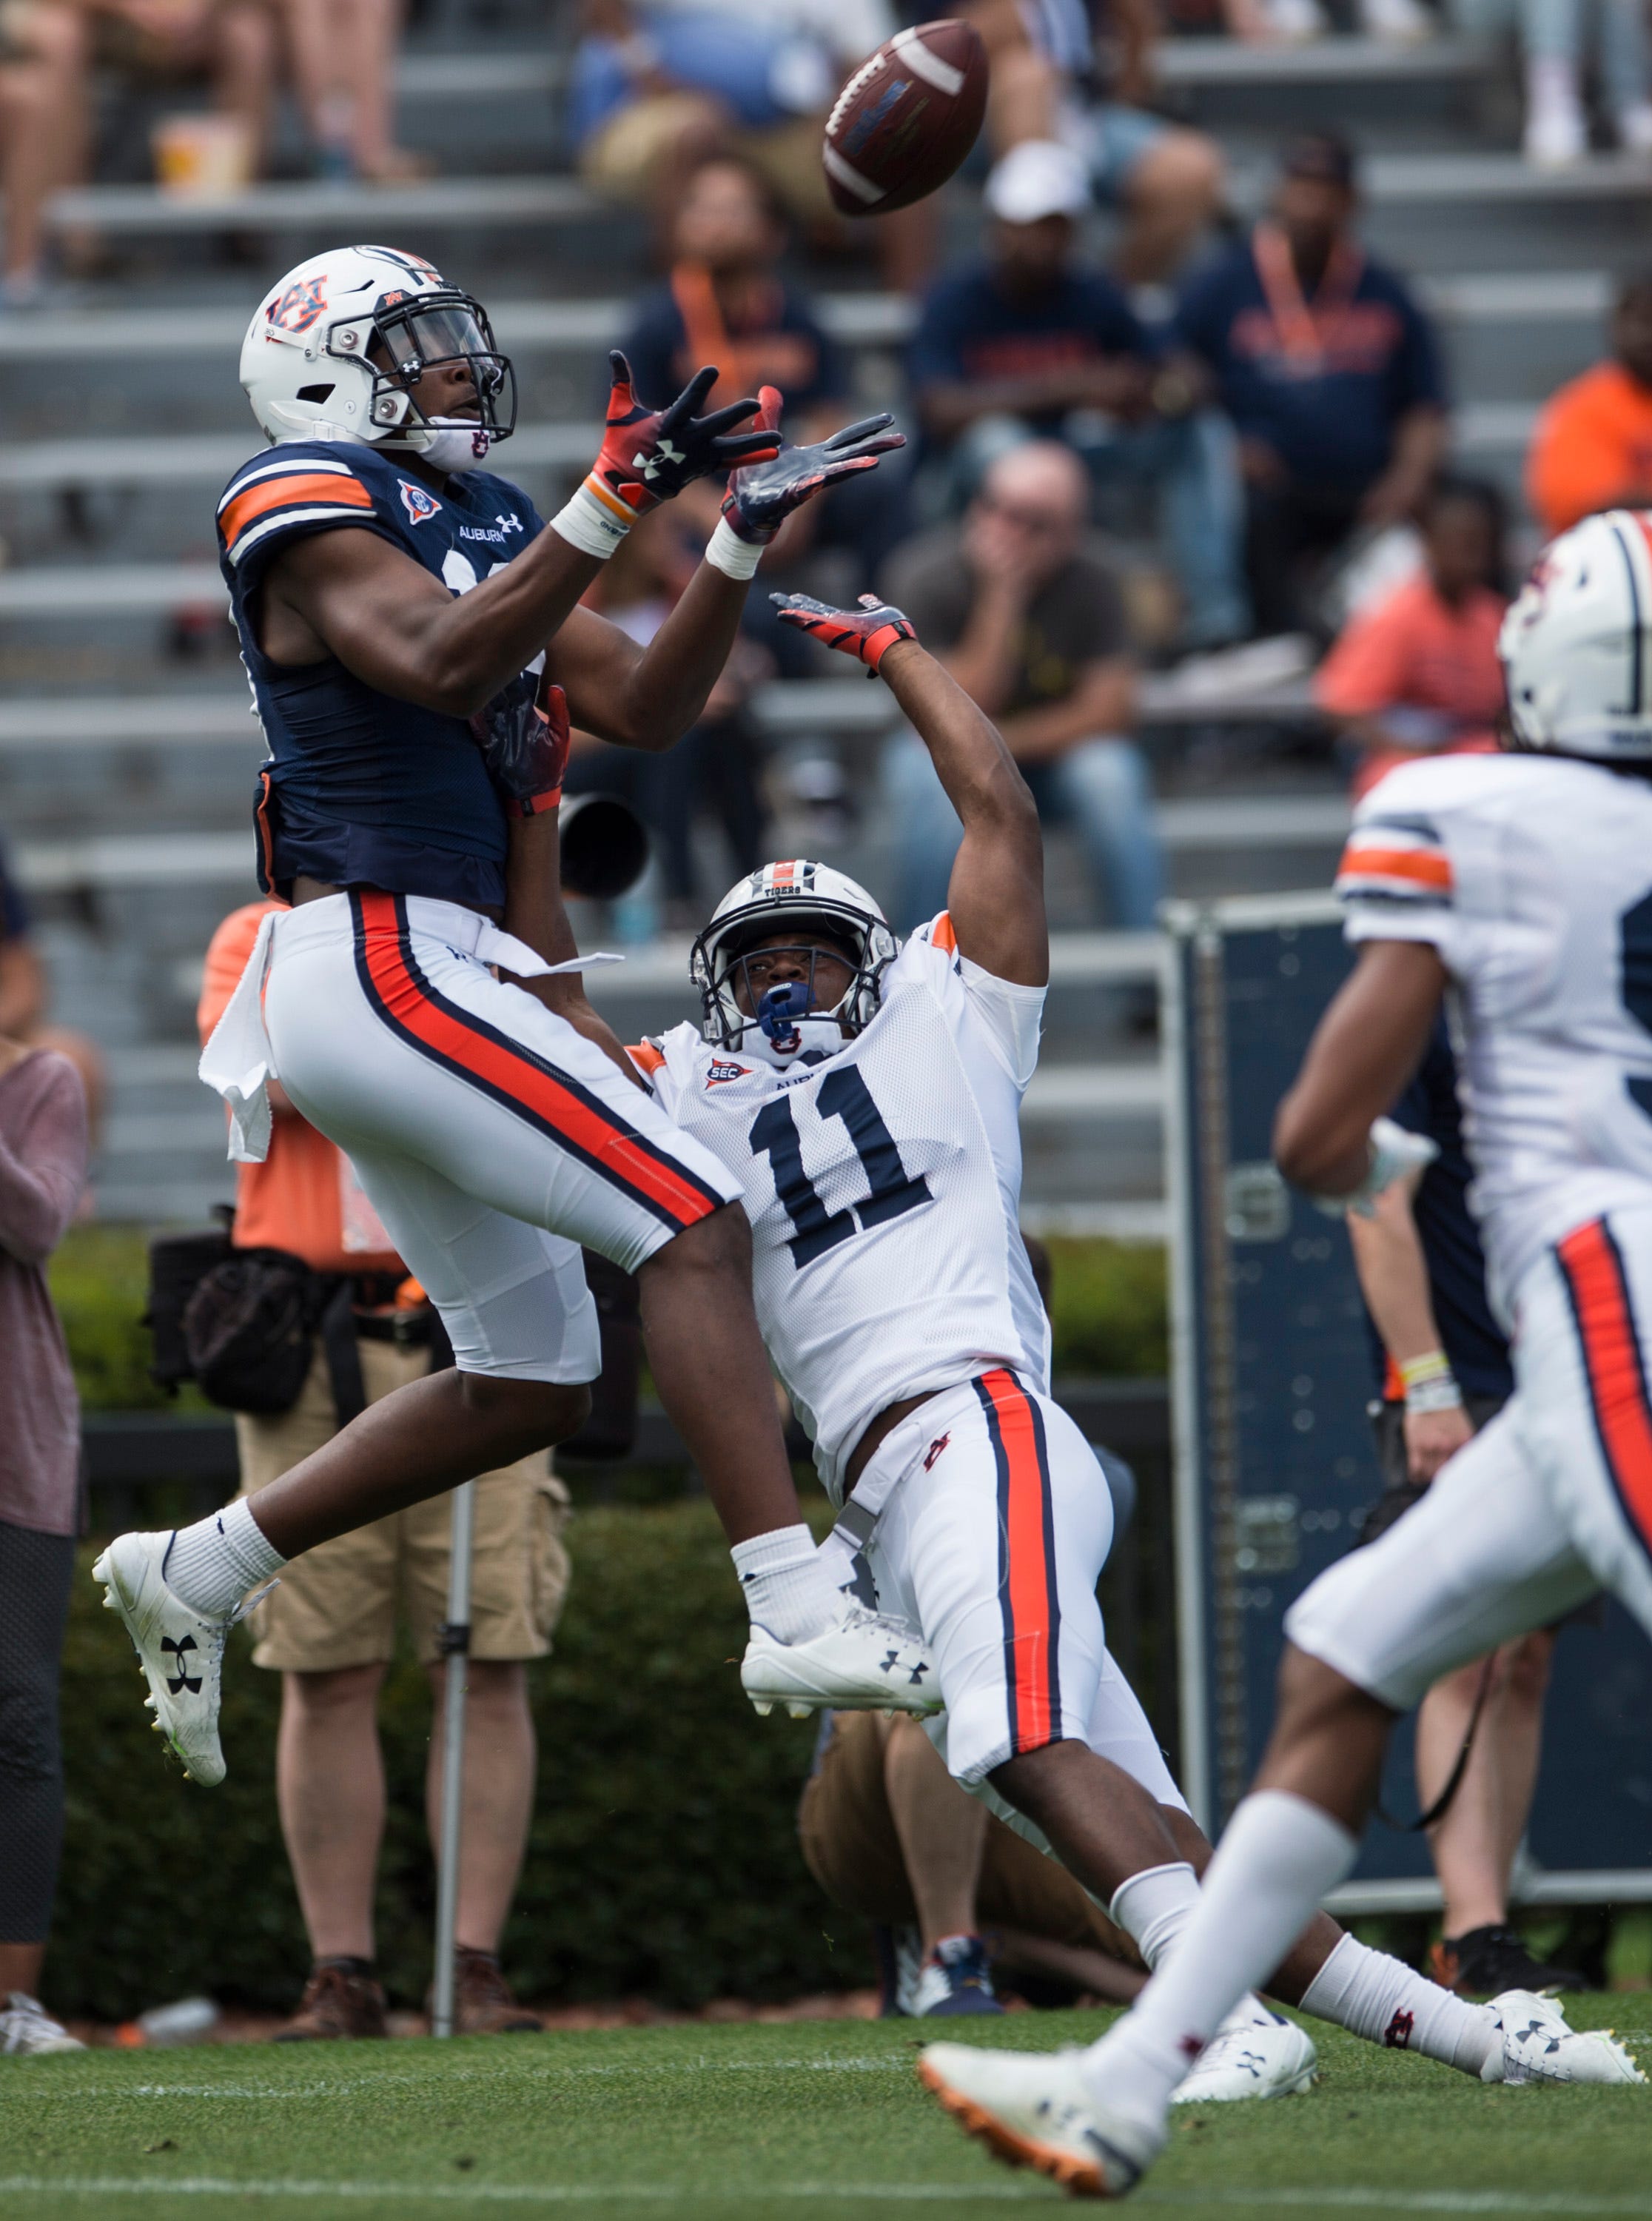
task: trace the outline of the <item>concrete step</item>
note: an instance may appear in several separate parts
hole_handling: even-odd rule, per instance
[[[136,185],[91,185],[61,191],[48,203],[47,222],[54,230],[90,229],[107,235],[309,232],[319,229],[371,237],[424,230],[558,227],[612,212],[576,180],[567,177],[450,177],[415,184],[376,186],[352,183],[263,184],[219,197],[194,197]]]

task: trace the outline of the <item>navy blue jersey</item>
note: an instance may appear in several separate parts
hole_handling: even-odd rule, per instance
[[[1253,241],[1234,247],[1194,274],[1181,294],[1174,335],[1208,365],[1217,379],[1221,404],[1243,435],[1268,444],[1295,478],[1350,491],[1364,488],[1388,466],[1396,423],[1419,404],[1445,405],[1444,385],[1432,329],[1400,279],[1369,259],[1362,260],[1346,298],[1319,310],[1312,325],[1312,344],[1305,351],[1291,344],[1293,333],[1271,306]]]
[[[330,657],[304,666],[275,665],[260,651],[250,616],[271,555],[302,535],[348,526],[383,536],[459,594],[521,552],[544,528],[527,497],[505,480],[482,471],[455,474],[438,495],[390,454],[354,443],[300,442],[265,450],[234,475],[218,508],[221,566],[230,588],[234,616],[269,753],[260,773],[257,808],[259,885],[285,897],[296,875],[458,902],[471,908],[502,906],[507,840],[504,804],[484,765],[477,735],[483,723],[530,716],[538,663],[469,722],[378,692]]]
[[[1466,1195],[1474,1173],[1464,1146],[1456,1065],[1443,1016],[1437,1021],[1418,1071],[1389,1113],[1404,1128],[1434,1140],[1441,1154],[1425,1170],[1413,1198],[1413,1215],[1427,1269],[1431,1304],[1445,1354],[1465,1395],[1507,1398],[1514,1386],[1507,1342],[1494,1321],[1487,1296],[1485,1260]],[[1374,1328],[1372,1337],[1379,1379],[1387,1379],[1387,1359]]]

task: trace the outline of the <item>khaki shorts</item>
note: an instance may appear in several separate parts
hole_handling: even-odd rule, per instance
[[[255,1664],[277,1671],[324,1672],[390,1660],[394,1652],[398,1601],[404,1606],[421,1661],[438,1659],[438,1631],[446,1617],[452,1493],[444,1493],[308,1551],[284,1569],[279,1584],[252,1615]],[[546,1655],[566,1593],[570,1569],[561,1536],[570,1505],[566,1491],[541,1453],[478,1479],[476,1491],[471,1655],[483,1661],[521,1661]],[[301,1397],[291,1411],[276,1417],[237,1417],[242,1495],[254,1494],[331,1439],[338,1424],[324,1358],[319,1350]],[[358,1344],[369,1403],[427,1373],[429,1351],[362,1340]]]
[[[875,1713],[833,1714],[829,1739],[804,1792],[799,1815],[800,1838],[806,1864],[827,1896],[844,1909],[892,1925],[914,1924],[918,1915],[884,1787],[884,1725]],[[983,1926],[1013,1929],[1063,1945],[1089,1948],[1137,1968],[1143,1965],[1135,1947],[1065,1869],[993,1817],[988,1821],[976,1899],[977,1918]]]
[[[596,191],[633,205],[645,204],[653,195],[665,162],[685,131],[715,110],[708,96],[685,90],[644,97],[622,107],[593,134],[580,156],[581,175]],[[821,166],[822,122],[820,118],[803,117],[764,129],[736,130],[726,135],[728,147],[758,172],[793,218],[807,224],[831,218],[834,213]]]

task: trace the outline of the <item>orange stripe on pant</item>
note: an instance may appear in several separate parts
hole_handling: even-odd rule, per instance
[[[686,1228],[721,1206],[721,1198],[607,1112],[598,1098],[474,1017],[433,995],[418,974],[407,945],[404,911],[397,897],[363,892],[352,898],[357,911],[358,967],[371,997],[396,1030],[434,1059],[525,1116],[665,1222]]]
[[[1576,1321],[1599,1438],[1611,1479],[1627,1517],[1644,1546],[1652,1553],[1652,1416],[1638,1334],[1621,1256],[1604,1218],[1575,1229],[1555,1247]]]
[[[1001,1550],[1000,1592],[1003,1620],[1012,1752],[1017,1755],[1043,1747],[1060,1737],[1058,1659],[1060,1617],[1054,1551],[1047,1451],[1041,1413],[1012,1373],[1001,1369],[978,1377],[973,1384],[984,1411],[998,1466]]]

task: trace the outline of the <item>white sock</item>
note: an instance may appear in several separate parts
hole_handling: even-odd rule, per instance
[[[190,1607],[208,1617],[221,1617],[231,1612],[246,1594],[276,1574],[287,1561],[274,1550],[252,1517],[251,1500],[243,1497],[191,1526],[176,1531],[163,1563],[163,1575],[169,1587]]]
[[[1325,1894],[1350,1872],[1358,1847],[1353,1835],[1318,1806],[1290,1792],[1266,1791],[1251,1794],[1237,1808],[1203,1880],[1197,1910],[1177,1938],[1177,1947],[1123,2019],[1086,2055],[1084,2080],[1102,2106],[1161,2124],[1172,2092],[1236,2005],[1279,1966]]]
[[[1107,1908],[1109,1918],[1133,1938],[1150,1970],[1156,1970],[1175,1946],[1199,1905],[1199,1885],[1190,1863],[1178,1862],[1144,1870],[1121,1884]],[[1248,1992],[1222,2024],[1223,2029],[1276,2018],[1259,1999]]]
[[[1300,2010],[1333,2023],[1365,2039],[1391,2048],[1412,2049],[1477,2077],[1502,2042],[1500,2022],[1489,2006],[1470,2003],[1438,1986],[1387,1955],[1374,1950],[1345,1934],[1303,1995]]]
[[[839,1619],[843,1608],[841,1599],[807,1525],[800,1523],[755,1536],[731,1548],[753,1625],[760,1625],[782,1644],[807,1640]]]

